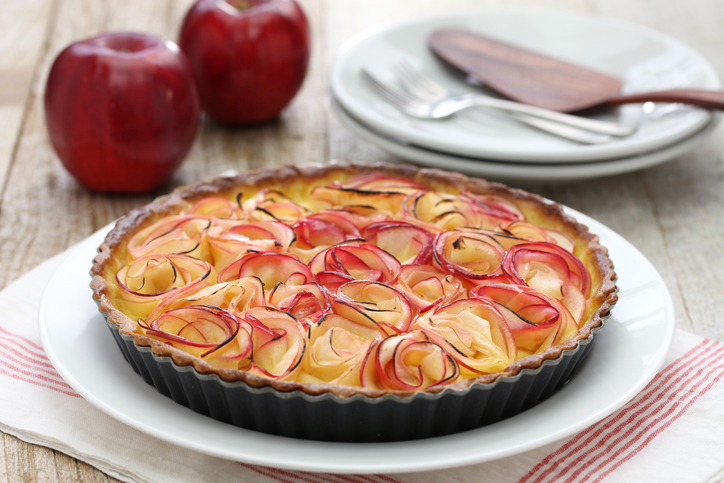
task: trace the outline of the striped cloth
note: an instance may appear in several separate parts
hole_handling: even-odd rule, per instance
[[[724,368],[724,345],[679,330],[664,367],[644,390],[619,411],[570,438],[521,454],[491,462],[441,471],[387,475],[334,475],[275,469],[222,460],[163,442],[120,423],[91,406],[63,381],[45,356],[39,340],[37,317],[41,291],[62,259],[61,254],[45,262],[19,279],[0,294],[0,429],[29,442],[54,448],[86,462],[123,481],[176,481],[334,483],[502,482],[523,483],[568,482],[639,482],[643,481],[708,482],[724,481]]]

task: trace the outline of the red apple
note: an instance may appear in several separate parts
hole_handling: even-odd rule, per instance
[[[127,193],[148,192],[162,185],[180,165],[193,143],[198,124],[199,98],[189,61],[175,43],[152,36],[134,33],[114,33],[102,35],[72,44],[56,58],[48,77],[45,94],[45,116],[52,144],[63,164],[79,183],[93,191]]]
[[[199,88],[202,107],[210,117],[225,123],[236,124],[249,124],[267,121],[276,117],[292,100],[301,86],[306,75],[310,52],[310,39],[308,23],[305,14],[294,0],[199,0],[188,12],[181,28],[179,44],[191,61]]]

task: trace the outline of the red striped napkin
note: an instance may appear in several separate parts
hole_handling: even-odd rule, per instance
[[[60,255],[45,262],[19,279],[0,294],[0,430],[30,442],[54,448],[84,461],[119,479],[127,481],[225,481],[333,483],[406,483],[451,481],[532,483],[555,482],[631,482],[652,481],[703,482],[724,481],[724,367],[724,345],[679,330],[664,367],[647,387],[623,408],[602,421],[567,439],[524,453],[492,462],[441,471],[390,475],[330,475],[268,468],[222,460],[163,442],[120,423],[96,409],[80,397],[61,378],[45,356],[40,343],[37,323],[40,298],[44,287],[62,259]]]

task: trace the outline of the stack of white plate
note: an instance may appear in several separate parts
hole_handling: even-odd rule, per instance
[[[699,54],[680,42],[652,30],[599,17],[547,12],[481,12],[410,21],[364,32],[349,40],[339,51],[332,70],[331,89],[333,105],[342,122],[357,135],[404,159],[420,165],[442,168],[495,179],[536,180],[572,180],[618,174],[653,166],[678,156],[698,145],[716,126],[719,116],[707,110],[672,104],[635,104],[586,113],[590,117],[639,124],[636,134],[601,145],[585,145],[559,138],[520,123],[502,113],[482,108],[470,109],[443,120],[422,120],[405,115],[370,89],[359,73],[363,67],[394,84],[393,67],[402,60],[407,61],[453,93],[491,92],[466,82],[466,78],[444,64],[426,47],[429,33],[440,28],[462,28],[616,76],[624,81],[623,93],[628,93],[677,88],[720,89],[720,81],[714,68]]]

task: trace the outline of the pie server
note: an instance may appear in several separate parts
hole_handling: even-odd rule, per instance
[[[613,105],[648,102],[678,102],[710,109],[724,109],[724,91],[677,89],[627,95],[620,95],[622,81],[613,76],[560,60],[469,31],[458,29],[439,29],[429,35],[428,44],[432,51],[443,60],[466,73],[484,85],[511,99],[523,103],[563,112],[570,112],[605,104]]]

